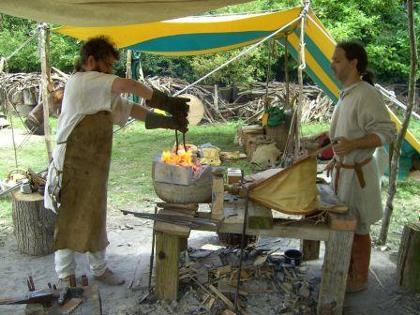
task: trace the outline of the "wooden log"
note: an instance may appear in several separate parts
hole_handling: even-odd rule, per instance
[[[162,232],[156,232],[156,268],[155,266],[156,281],[155,286],[156,290],[156,294],[159,299],[176,300],[177,298],[179,282],[179,270],[178,268],[180,251],[181,247],[185,242],[182,237]]]
[[[315,240],[301,240],[300,247],[301,250],[303,254],[303,260],[305,261],[316,260],[319,258],[320,246],[320,241]]]
[[[50,210],[44,208],[44,203],[43,196],[38,193],[26,194],[19,192],[14,192],[12,195],[12,215],[14,227],[14,233],[17,240],[17,245],[20,252],[31,255],[37,256],[46,255],[52,253],[54,243],[53,238],[56,215]]]
[[[317,311],[318,315],[331,314],[341,315],[343,310],[343,306],[346,286],[347,276],[350,262],[351,250],[354,235],[353,231],[331,231],[327,243],[322,270],[322,277],[320,287]]]
[[[420,227],[420,223],[407,223],[404,227],[401,241],[399,251],[399,258],[397,268],[397,274],[399,283],[402,287],[416,291],[420,293]]]

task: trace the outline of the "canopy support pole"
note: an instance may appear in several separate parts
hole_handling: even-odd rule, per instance
[[[46,146],[47,147],[48,161],[52,160],[52,147],[50,131],[49,120],[49,98],[48,85],[50,82],[49,50],[50,31],[49,27],[45,22],[40,25],[39,43],[41,64],[41,87],[43,110],[43,115],[44,131]]]
[[[285,83],[285,99],[287,108],[291,107],[290,106],[290,81],[288,67],[289,61],[288,54],[288,32],[287,34],[286,32],[284,42],[285,40],[285,47],[284,45],[285,50],[284,63]]]
[[[300,144],[301,132],[300,128],[301,118],[301,114],[303,103],[303,72],[306,67],[305,58],[305,28],[306,16],[308,12],[309,8],[310,2],[309,0],[304,0],[303,3],[304,7],[303,9],[301,22],[300,29],[300,36],[299,55],[298,64],[299,62],[298,71],[298,79],[299,89],[298,102],[296,106],[296,111],[295,120],[291,122],[294,124],[294,159],[297,159],[300,153]]]

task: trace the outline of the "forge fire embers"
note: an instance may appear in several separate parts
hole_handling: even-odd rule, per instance
[[[211,176],[211,166],[207,165],[201,165],[197,157],[194,152],[196,147],[187,145],[187,151],[181,146],[176,155],[175,150],[169,151],[164,151],[161,156],[158,156],[153,163],[153,178],[155,182],[189,186],[204,176]]]

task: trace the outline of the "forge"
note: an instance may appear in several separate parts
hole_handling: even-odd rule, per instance
[[[212,167],[208,165],[187,165],[189,166],[181,165],[169,164],[162,161],[161,156],[157,156],[153,162],[152,173],[153,183],[156,194],[164,201],[168,203],[180,204],[203,203],[211,202],[212,198],[212,184],[213,180],[212,171]]]

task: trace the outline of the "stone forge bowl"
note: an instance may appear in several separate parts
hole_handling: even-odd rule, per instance
[[[168,203],[188,204],[189,203],[209,203],[212,199],[212,170],[211,166],[203,165],[198,175],[194,175],[191,168],[166,164],[159,161],[155,160],[153,164],[153,170],[152,174],[154,187],[155,191],[159,198]]]

